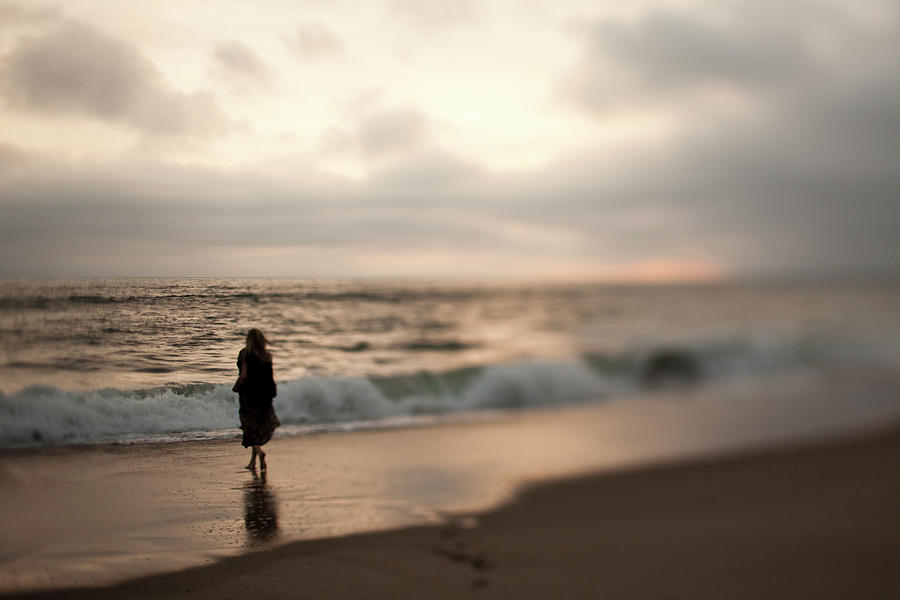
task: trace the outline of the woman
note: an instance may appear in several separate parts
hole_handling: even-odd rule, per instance
[[[237,364],[241,372],[232,390],[239,393],[240,406],[239,413],[241,425],[243,431],[242,446],[252,448],[251,460],[246,469],[255,470],[258,455],[261,470],[266,470],[265,452],[260,447],[270,440],[275,430],[280,424],[273,407],[273,399],[277,392],[273,374],[272,358],[266,347],[268,341],[259,329],[253,328],[248,331],[245,346],[238,355]]]

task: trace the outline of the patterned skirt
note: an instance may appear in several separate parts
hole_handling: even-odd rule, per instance
[[[241,395],[239,413],[242,432],[242,446],[247,447],[255,445],[264,445],[271,439],[275,430],[280,424],[270,400],[260,403]]]

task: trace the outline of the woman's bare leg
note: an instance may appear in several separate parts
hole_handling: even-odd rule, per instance
[[[260,469],[264,471],[267,467],[265,459],[266,454],[260,446],[254,446],[255,451],[259,456],[260,465]]]
[[[251,459],[249,463],[245,468],[252,470],[255,470],[256,466],[256,462],[259,446],[254,445],[252,448],[252,452]]]

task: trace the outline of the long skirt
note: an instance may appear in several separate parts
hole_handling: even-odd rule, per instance
[[[241,427],[243,432],[242,443],[244,447],[266,444],[272,437],[275,430],[280,424],[273,407],[271,399],[259,399],[242,396],[240,398],[240,407],[239,412]]]

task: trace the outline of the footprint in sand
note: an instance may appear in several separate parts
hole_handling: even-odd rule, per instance
[[[449,541],[434,548],[435,554],[444,557],[453,562],[464,564],[477,573],[481,573],[472,580],[472,590],[486,588],[489,584],[489,580],[483,573],[495,569],[497,564],[484,551],[471,551],[468,547],[468,542],[461,537],[467,529],[472,529],[478,525],[477,520],[471,517],[465,517],[450,521],[447,525],[440,530],[440,536]]]

